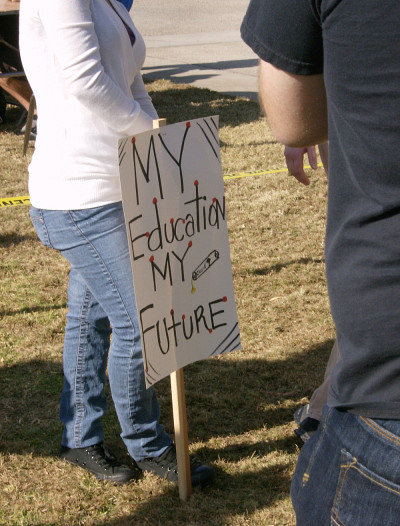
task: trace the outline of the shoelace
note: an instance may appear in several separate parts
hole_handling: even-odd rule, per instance
[[[108,467],[112,468],[113,467],[121,466],[121,463],[113,456],[101,445],[95,445],[86,449],[91,455],[94,461],[101,467]]]
[[[175,451],[173,447],[171,447],[166,450],[163,455],[160,456],[153,459],[154,462],[162,466],[164,466],[171,465],[169,466],[171,470],[173,469],[177,470],[177,462],[176,455]]]
[[[172,447],[166,450],[163,455],[162,455],[151,460],[163,467],[169,465],[168,469],[177,471],[177,462],[175,449]],[[197,457],[190,455],[190,465],[192,472],[196,469],[201,465],[201,461]]]

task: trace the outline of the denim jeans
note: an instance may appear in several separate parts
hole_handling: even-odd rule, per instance
[[[159,456],[173,441],[159,423],[159,406],[153,387],[146,390],[139,329],[126,231],[121,202],[90,209],[67,211],[31,209],[31,218],[40,239],[44,245],[58,250],[69,262],[71,266],[68,293],[68,310],[63,353],[64,386],[61,397],[60,417],[64,425],[62,445],[72,448],[86,447],[104,441],[101,419],[106,410],[106,400],[104,388],[108,360],[108,374],[112,397],[122,431],[121,435],[131,456],[138,461],[149,456]]]
[[[296,514],[297,526],[398,526],[400,522],[400,420],[382,420],[359,417],[351,413],[329,409],[325,405],[323,419],[318,430],[303,447],[300,453],[292,483],[291,492],[292,501]]]

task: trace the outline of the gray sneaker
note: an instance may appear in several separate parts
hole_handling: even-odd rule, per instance
[[[294,414],[294,419],[296,423],[299,427],[294,430],[295,434],[301,438],[305,442],[310,439],[312,435],[316,432],[319,426],[320,421],[311,417],[307,416],[309,409],[309,404],[299,408]]]

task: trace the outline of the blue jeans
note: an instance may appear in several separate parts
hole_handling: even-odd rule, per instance
[[[64,425],[62,445],[72,448],[81,448],[103,442],[104,437],[100,419],[106,411],[106,400],[104,388],[108,360],[108,374],[112,397],[122,430],[121,436],[131,456],[138,461],[150,456],[159,456],[173,441],[159,423],[159,406],[153,387],[146,390],[139,329],[126,232],[121,202],[84,210],[62,211],[31,209],[31,218],[40,239],[44,245],[58,250],[69,262],[71,266],[68,293],[68,310],[63,353],[64,386],[60,406],[60,417]]]
[[[398,526],[400,522],[400,420],[382,420],[359,417],[350,413],[329,409],[325,406],[322,422],[317,432],[303,447],[300,453],[292,483],[291,492],[292,501],[296,514],[297,526],[326,526],[330,525],[351,526]]]

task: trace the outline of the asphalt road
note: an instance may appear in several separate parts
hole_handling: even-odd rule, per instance
[[[245,96],[254,100],[257,96],[257,57],[240,39],[240,25],[247,8],[248,0],[171,0],[135,0],[131,12],[132,18],[145,39],[147,50],[147,57],[142,73],[151,78],[166,78],[176,82],[186,83],[239,96]]]

